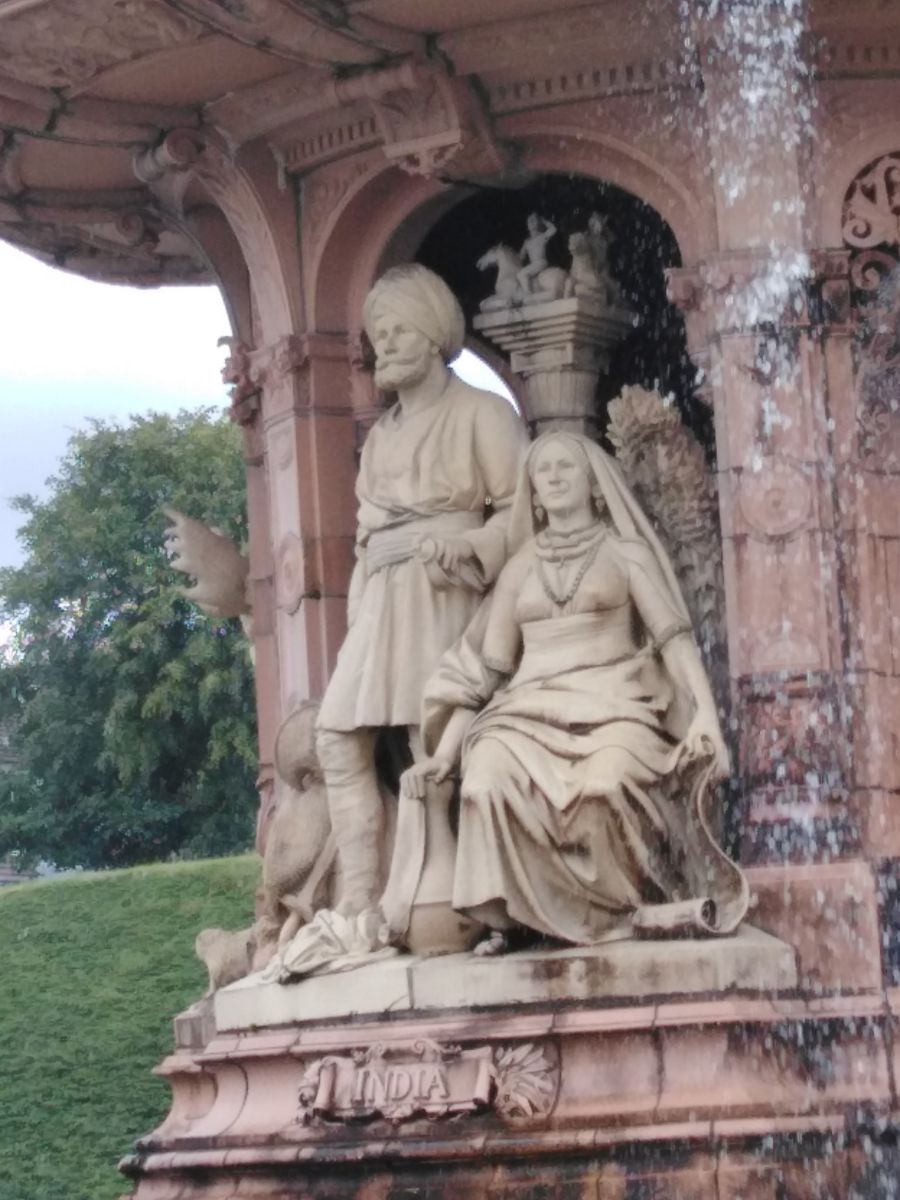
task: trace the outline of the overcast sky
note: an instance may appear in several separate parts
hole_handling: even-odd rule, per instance
[[[18,564],[22,559],[14,536],[19,516],[9,508],[8,497],[25,492],[42,493],[44,481],[53,474],[71,433],[93,417],[126,419],[131,413],[225,404],[226,396],[218,374],[222,355],[215,342],[229,330],[222,302],[215,288],[174,288],[146,290],[93,283],[47,266],[0,242],[0,566]]]
[[[219,373],[224,351],[216,347],[218,338],[230,332],[224,306],[216,288],[168,288],[145,290],[90,282],[46,266],[0,241],[0,566],[19,565],[22,556],[15,537],[19,516],[9,507],[9,497],[26,492],[43,494],[45,480],[53,474],[72,432],[93,417],[127,419],[130,414],[227,404]],[[475,359],[460,372],[481,386],[493,386]]]

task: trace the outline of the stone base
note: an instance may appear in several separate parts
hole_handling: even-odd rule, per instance
[[[252,1027],[274,1027],[318,1020],[405,1013],[437,1013],[448,1010],[501,1008],[510,1013],[524,1005],[594,1003],[619,999],[748,991],[770,993],[794,988],[798,982],[794,949],[767,933],[745,926],[734,936],[718,939],[655,941],[628,940],[593,947],[521,952],[490,960],[463,953],[430,958],[402,955],[340,974],[322,975],[291,984],[263,983],[257,974],[221,990],[214,999],[215,1026],[218,1032],[245,1030]]]

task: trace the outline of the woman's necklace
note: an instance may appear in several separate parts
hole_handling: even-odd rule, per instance
[[[536,566],[538,578],[545,593],[552,603],[561,608],[565,607],[574,597],[586,573],[596,558],[602,539],[603,530],[594,532],[592,539],[583,552],[582,560],[569,586],[561,596],[555,589],[547,576],[542,555],[538,554],[536,558]],[[576,556],[571,554],[564,559],[551,557],[550,561],[562,562],[567,561],[572,562]]]

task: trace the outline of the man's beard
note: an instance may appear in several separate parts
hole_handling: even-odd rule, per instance
[[[428,375],[430,363],[430,356],[424,355],[413,360],[389,360],[380,363],[376,361],[374,376],[376,385],[381,391],[395,391],[413,387],[422,382]]]

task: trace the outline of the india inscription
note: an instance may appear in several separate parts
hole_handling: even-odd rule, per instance
[[[346,1056],[331,1055],[314,1060],[305,1071],[299,1087],[299,1123],[306,1125],[316,1120],[343,1121],[382,1117],[398,1122],[420,1115],[435,1117],[472,1112],[488,1107],[493,1092],[494,1072],[490,1047],[463,1050],[456,1046],[443,1046],[426,1039],[389,1045],[380,1043]]]

